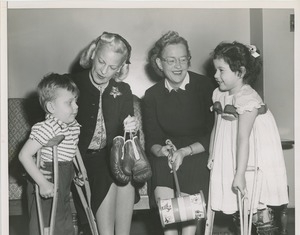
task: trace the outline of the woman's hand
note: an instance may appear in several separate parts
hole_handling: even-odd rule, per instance
[[[169,152],[171,148],[172,147],[168,145],[162,146],[158,144],[154,144],[151,148],[151,152],[157,157],[168,157],[170,154],[170,152]]]
[[[173,152],[173,157],[172,155],[169,159],[169,162],[168,163],[170,168],[173,169],[172,165],[174,164],[175,171],[177,171],[181,165],[185,156],[186,156],[185,150],[183,149],[184,148],[177,150]]]
[[[128,115],[125,119],[123,123],[124,127],[124,131],[127,132],[137,132],[139,129],[139,123],[136,117],[134,116],[132,116]]]
[[[39,187],[40,195],[45,198],[53,197],[54,193],[54,184],[46,180],[43,184],[39,185]]]
[[[162,146],[159,152],[159,156],[168,157],[169,157],[171,148],[171,146],[167,145],[163,146]]]
[[[232,186],[234,188],[232,189],[239,190],[243,196],[245,194],[246,184],[245,174],[239,174],[237,173],[234,178]]]
[[[212,170],[214,161],[213,157],[210,155],[208,159],[208,163],[207,166],[209,170]]]

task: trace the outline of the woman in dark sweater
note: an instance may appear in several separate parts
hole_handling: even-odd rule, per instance
[[[112,146],[113,138],[119,135],[123,136],[124,131],[137,130],[139,125],[137,120],[133,115],[133,98],[130,86],[126,83],[119,81],[126,77],[128,73],[131,48],[127,41],[118,34],[104,32],[100,37],[93,41],[82,55],[81,60],[81,65],[86,68],[91,68],[80,73],[71,75],[73,79],[80,91],[80,95],[78,99],[78,111],[77,120],[82,126],[78,144],[87,172],[91,189],[91,206],[96,219],[98,229],[101,235],[110,234],[129,234],[135,196],[135,189],[131,183],[125,184],[121,184],[114,178],[110,169],[110,151]],[[84,215],[79,214],[82,223],[87,222]]]
[[[170,168],[171,164],[168,159],[169,151],[169,147],[164,143],[167,139],[171,140],[178,150],[174,152],[173,157],[170,161],[174,162],[182,194],[186,195],[197,194],[202,189],[207,200],[208,192],[209,172],[206,166],[207,165],[210,133],[213,125],[213,115],[210,111],[212,92],[214,88],[208,77],[188,71],[191,57],[189,50],[187,41],[175,32],[171,31],[162,36],[157,42],[149,54],[149,59],[154,69],[162,75],[163,79],[146,91],[144,99],[144,113],[143,118],[145,124],[146,146],[146,150],[150,158],[153,174],[151,181],[151,191],[156,199],[175,198],[174,191],[173,175]],[[186,235],[195,234],[197,224],[193,221],[182,223],[182,235]],[[165,227],[165,234],[178,234],[176,225],[169,225]]]

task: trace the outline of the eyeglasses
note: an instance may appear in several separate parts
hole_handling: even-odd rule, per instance
[[[173,66],[175,65],[178,60],[180,64],[183,65],[187,65],[189,61],[191,58],[192,57],[184,56],[179,58],[178,59],[174,57],[161,58],[162,61],[167,62],[168,65]]]

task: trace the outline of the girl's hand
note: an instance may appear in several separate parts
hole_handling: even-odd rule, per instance
[[[39,185],[39,187],[40,195],[45,198],[53,197],[54,193],[54,184],[46,180],[43,184]]]
[[[209,170],[212,170],[213,166],[214,160],[211,155],[209,157],[207,166]]]
[[[139,129],[139,123],[136,117],[134,116],[131,117],[129,114],[124,120],[123,123],[124,127],[124,131],[127,132],[137,132]]]
[[[245,194],[246,185],[245,174],[236,174],[233,181],[233,186],[232,184],[233,189],[238,190],[240,191],[242,195],[246,195]]]
[[[176,171],[178,170],[182,163],[184,158],[186,155],[185,156],[185,151],[183,149],[179,149],[179,150],[174,151],[173,156],[170,157],[169,162],[169,166],[172,170],[172,166],[174,163],[174,167]]]

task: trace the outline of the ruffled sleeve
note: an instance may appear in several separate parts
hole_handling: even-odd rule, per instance
[[[31,130],[30,137],[28,138],[35,140],[43,146],[47,144],[49,140],[53,138],[56,135],[51,124],[46,120],[47,121],[37,123],[33,126]]]
[[[264,104],[261,98],[255,90],[249,85],[244,85],[241,90],[235,95],[233,100],[233,104],[236,108],[236,110],[238,114],[242,114],[246,112],[246,111],[250,111],[251,112],[254,108],[258,109]]]
[[[214,104],[216,101],[220,101],[220,96],[221,98],[222,92],[218,89],[220,88],[217,88],[213,91],[212,100]]]

